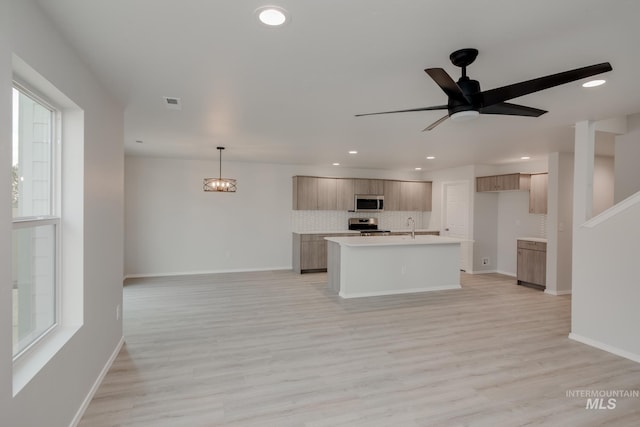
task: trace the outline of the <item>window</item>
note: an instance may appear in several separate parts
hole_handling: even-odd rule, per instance
[[[57,176],[60,170],[56,145],[59,112],[48,103],[16,83],[13,89],[12,196],[13,228],[12,244],[13,314],[13,354],[14,360],[58,324],[59,313],[58,306],[59,283],[60,223],[59,196]]]

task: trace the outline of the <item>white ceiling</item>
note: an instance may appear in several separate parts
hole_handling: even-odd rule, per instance
[[[40,4],[97,75],[125,107],[125,147],[128,155],[217,159],[216,145],[226,146],[224,160],[324,165],[339,162],[346,167],[432,170],[475,163],[498,164],[517,161],[524,154],[541,159],[550,151],[571,151],[574,122],[587,119],[596,120],[640,112],[639,0],[564,0],[396,0],[39,0]],[[461,71],[449,62],[450,52],[467,46],[479,49],[478,59],[468,69],[468,74],[488,89],[605,61],[613,65],[605,86],[587,90],[575,82],[519,98],[512,102],[550,111],[539,118],[483,115],[474,121],[459,123],[448,120],[429,133],[420,130],[445,114],[441,110],[354,118],[354,114],[446,104],[446,96],[422,70],[429,67],[443,67],[456,81]],[[253,11],[266,4],[276,4],[288,10],[292,21],[280,28],[269,28],[259,24]],[[163,96],[181,98],[182,110],[168,110],[164,105]],[[436,160],[426,161],[427,154],[437,156]],[[346,154],[351,149],[360,151],[357,155]]]

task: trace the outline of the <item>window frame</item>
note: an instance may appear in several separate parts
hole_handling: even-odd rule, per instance
[[[50,181],[49,196],[49,215],[22,216],[12,217],[12,230],[31,228],[52,225],[54,229],[53,298],[53,322],[21,349],[14,354],[12,348],[12,359],[14,364],[30,354],[48,337],[57,330],[61,323],[62,309],[61,285],[62,273],[62,214],[61,210],[62,202],[61,186],[62,166],[61,146],[62,130],[62,109],[26,84],[16,80],[14,75],[12,88],[49,110],[51,114],[50,139],[50,164],[49,177]],[[12,293],[12,308],[14,303]],[[12,144],[12,154],[14,149]]]

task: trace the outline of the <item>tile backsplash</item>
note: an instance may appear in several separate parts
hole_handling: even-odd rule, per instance
[[[408,230],[407,219],[411,216],[415,221],[416,229],[428,229],[432,212],[410,211],[357,212],[335,211],[314,211],[292,210],[291,213],[292,232],[329,232],[344,231],[348,230],[348,219],[354,217],[365,218],[374,217],[378,219],[378,225],[379,229],[390,230]]]

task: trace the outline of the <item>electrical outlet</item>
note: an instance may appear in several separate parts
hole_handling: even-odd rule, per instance
[[[116,320],[120,320],[121,316],[121,306],[119,303],[116,308]]]
[[[490,261],[488,257],[484,257],[483,259],[482,257],[482,265],[489,265]]]

